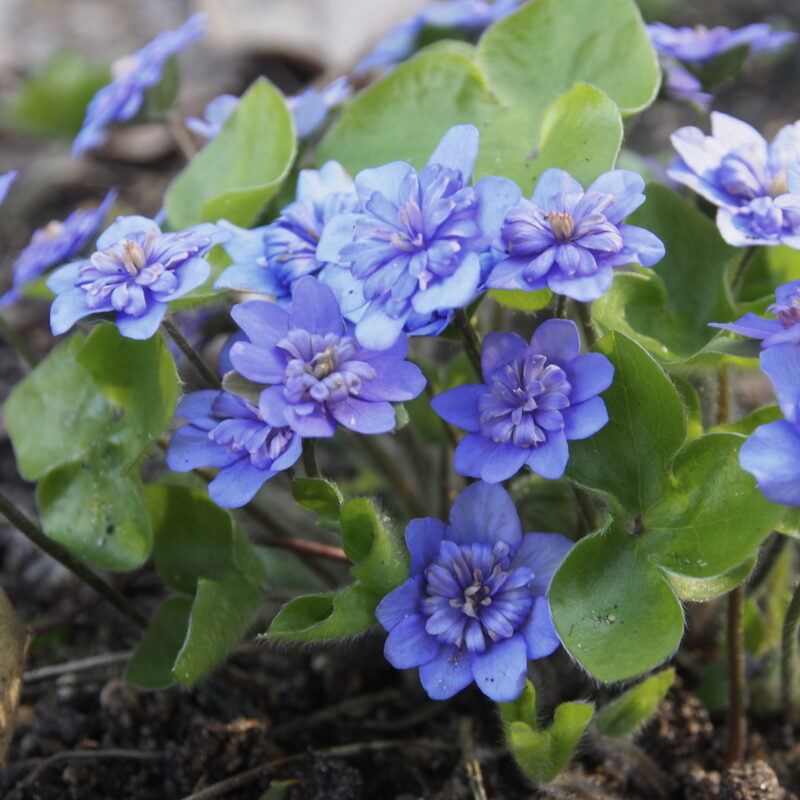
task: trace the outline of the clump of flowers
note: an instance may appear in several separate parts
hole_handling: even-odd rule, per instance
[[[689,187],[718,207],[716,221],[721,234],[728,243],[737,246],[786,244],[795,247],[800,246],[800,202],[794,196],[800,189],[800,175],[789,168],[796,162],[800,146],[800,123],[783,126],[770,144],[749,124],[725,114],[714,111],[711,115],[711,136],[692,126],[681,128],[670,137],[679,158],[667,172],[672,179]]]
[[[210,266],[203,256],[212,247],[226,238],[227,234],[215,225],[204,223],[177,233],[163,233],[153,220],[138,215],[118,218],[97,240],[97,249],[88,259],[71,263],[55,271],[47,281],[47,286],[57,295],[51,307],[50,320],[52,332],[56,335],[66,332],[79,320],[92,314],[114,312],[117,328],[124,336],[135,339],[147,339],[155,333],[167,309],[168,303],[185,295],[205,282],[210,272]]]
[[[301,454],[301,438],[287,426],[276,428],[266,423],[259,408],[243,398],[225,391],[204,390],[192,393],[183,398],[176,410],[176,416],[187,421],[172,437],[167,452],[167,465],[175,472],[186,472],[201,467],[221,468],[209,485],[209,493],[214,502],[225,508],[239,507],[248,503],[269,478],[293,465]]]
[[[317,257],[318,242],[326,223],[338,214],[354,211],[359,204],[353,181],[338,162],[329,161],[318,170],[302,170],[298,176],[296,200],[284,208],[276,219],[268,225],[250,230],[245,230],[224,222],[219,223],[233,234],[225,244],[225,250],[235,262],[216,279],[215,287],[257,292],[271,296],[283,303],[289,303],[293,284],[302,277],[318,273],[326,264]]]
[[[144,102],[146,91],[160,82],[164,67],[168,60],[205,34],[204,14],[198,13],[191,17],[178,30],[162,32],[150,43],[135,53],[119,59],[112,65],[113,81],[105,87],[100,89],[89,104],[83,125],[73,144],[73,157],[103,143],[107,137],[107,127],[113,123],[129,120],[140,110]]]
[[[607,358],[599,353],[580,354],[580,338],[574,322],[556,319],[543,322],[528,343],[515,333],[491,333],[484,340],[481,357],[484,383],[461,385],[434,397],[432,407],[443,419],[468,432],[459,443],[455,452],[455,468],[460,474],[496,483],[510,478],[526,465],[542,477],[553,479],[561,477],[569,459],[568,440],[587,438],[602,428],[608,420],[606,408],[599,394],[611,385],[614,370]]]
[[[664,246],[655,235],[640,227],[623,224],[623,220],[645,201],[644,182],[635,172],[616,170],[601,175],[586,190],[564,170],[548,169],[542,175],[530,200],[522,199],[519,190],[503,204],[497,204],[494,246],[508,254],[491,271],[486,282],[488,288],[531,291],[546,288],[579,301],[593,301],[603,294],[611,287],[614,267],[636,263],[649,268],[664,256]]]
[[[554,573],[573,543],[561,535],[549,533],[523,533],[512,499],[503,488],[479,482],[470,486],[457,498],[451,510],[449,525],[434,518],[416,519],[408,525],[405,536],[411,558],[409,579],[383,599],[375,611],[380,624],[389,632],[384,651],[387,660],[398,669],[418,668],[423,687],[432,699],[448,699],[474,681],[481,691],[496,702],[516,700],[524,686],[528,661],[550,655],[559,645],[547,602],[548,587]]]
[[[304,437],[328,437],[333,435],[338,424],[360,433],[370,434],[390,432],[395,426],[395,413],[391,403],[414,399],[425,387],[425,378],[417,366],[405,360],[407,349],[406,337],[400,335],[391,350],[376,352],[363,348],[345,327],[341,311],[332,290],[310,275],[294,283],[291,305],[287,308],[268,301],[251,301],[234,307],[231,315],[250,340],[236,342],[230,349],[230,359],[235,370],[250,380],[270,386],[261,393],[259,410],[266,423],[277,428],[287,427]]]
[[[103,222],[109,209],[116,199],[116,190],[110,190],[100,205],[95,208],[75,210],[63,221],[53,220],[46,226],[35,231],[30,242],[20,254],[12,266],[13,280],[12,288],[0,298],[0,307],[19,300],[21,287],[25,284],[37,278],[49,269],[71,258],[81,251]]]

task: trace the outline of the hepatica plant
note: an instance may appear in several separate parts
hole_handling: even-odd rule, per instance
[[[262,77],[240,95],[208,96],[205,116],[185,121],[200,146],[193,155],[180,121],[174,57],[203,34],[206,24],[197,16],[116,64],[113,80],[90,101],[72,152],[90,160],[119,123],[164,125],[188,157],[154,207],[137,209],[136,191],[126,184],[41,222],[24,249],[9,243],[3,304],[47,309],[56,343],[19,344],[32,367],[5,403],[4,420],[22,477],[37,484],[38,520],[24,519],[0,493],[0,511],[82,578],[91,566],[125,573],[152,562],[167,599],[149,620],[98,573],[89,582],[122,612],[148,625],[125,674],[128,681],[152,688],[201,682],[243,638],[329,648],[368,635],[385,642],[370,674],[375,682],[400,680],[393,669],[414,669],[432,702],[463,694],[462,715],[481,693],[499,704],[506,744],[528,778],[546,784],[563,771],[580,736],[604,735],[603,749],[639,728],[665,693],[650,690],[667,672],[630,686],[681,649],[689,604],[729,593],[729,646],[738,649],[742,587],[766,537],[796,533],[800,488],[800,122],[736,118],[716,112],[672,133],[656,153],[620,155],[624,117],[645,114],[658,99],[662,67],[671,92],[708,108],[716,78],[734,80],[746,52],[772,50],[777,61],[795,38],[756,21],[741,30],[646,28],[632,0],[441,1],[389,33],[350,72],[287,96]],[[772,708],[794,708],[796,619],[788,613],[781,643],[766,634],[752,658],[782,664],[778,694],[760,691]],[[749,600],[751,630],[775,631],[776,609],[799,607],[789,567],[770,576],[770,620]],[[16,214],[34,180],[23,166],[0,177],[4,216]],[[741,368],[764,370],[779,403],[760,408],[737,385]],[[597,685],[628,684],[594,719]],[[738,725],[727,731],[731,763],[742,756]],[[727,682],[734,700],[746,694],[742,674],[732,671]],[[665,179],[649,183],[629,166],[639,162]],[[104,228],[111,206],[129,212]],[[534,683],[548,700],[537,710]]]

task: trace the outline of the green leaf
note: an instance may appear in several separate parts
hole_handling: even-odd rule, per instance
[[[387,76],[360,93],[346,106],[321,143],[317,157],[319,163],[336,158],[351,173],[397,160],[407,161],[419,169],[424,166],[443,134],[453,125],[468,123],[480,126],[494,115],[498,107],[497,101],[492,98],[483,75],[470,59],[459,53],[438,51],[421,53],[398,67]]]
[[[705,89],[710,90],[718,89],[723,84],[734,78],[741,70],[750,51],[750,44],[743,44],[725,51],[700,67],[695,73],[701,81]]]
[[[3,110],[2,118],[5,123],[24,132],[41,135],[71,137],[78,133],[82,125],[88,104],[97,91],[110,81],[109,68],[92,63],[78,51],[63,50],[52,55],[37,73],[23,80]]]
[[[696,579],[679,574],[670,572],[665,573],[669,582],[679,597],[685,601],[702,602],[719,596],[728,592],[743,582],[751,572],[755,561],[755,557],[750,557],[739,565],[720,575],[707,578]]]
[[[135,569],[147,559],[153,544],[150,523],[136,485],[127,472],[120,469],[120,453],[109,447],[98,447],[90,453],[85,461],[64,466],[48,473],[38,485],[37,498],[45,533],[81,558],[106,569],[124,571]]]
[[[534,291],[508,290],[490,290],[489,294],[500,304],[510,308],[531,312],[545,308],[552,302],[553,294],[549,289],[543,289]]]
[[[257,383],[246,378],[235,371],[231,370],[223,376],[222,384],[224,389],[229,392],[240,396],[257,406],[259,402],[261,393],[266,387],[266,385]]]
[[[292,481],[292,491],[294,498],[299,505],[316,514],[323,526],[332,530],[340,529],[339,516],[344,498],[334,483],[322,479],[306,478],[297,478]]]
[[[296,597],[285,605],[274,619],[264,637],[269,640],[318,641],[341,638],[358,634],[375,624],[374,611],[382,596],[374,593],[358,582],[338,591]]]
[[[654,360],[639,346],[621,334],[612,332],[603,337],[594,349],[609,358],[615,369],[613,384],[602,396],[609,414],[609,423],[595,435],[585,440],[571,442],[567,475],[581,485],[606,493],[632,516],[640,516],[661,494],[668,467],[675,453],[685,439],[687,432],[684,406],[672,382]]]
[[[671,379],[682,400],[687,412],[687,435],[688,439],[693,439],[702,435],[704,431],[703,426],[701,403],[699,393],[689,381],[677,375],[670,375]]]
[[[191,597],[173,596],[165,600],[150,621],[143,637],[127,666],[125,673],[125,680],[143,687],[152,689],[167,688],[176,682],[172,668],[186,636],[192,605]]]
[[[574,488],[566,479],[548,480],[532,473],[524,474],[516,476],[510,487],[510,492],[520,516],[523,530],[560,533],[570,538],[576,538],[580,528],[579,508]]]
[[[540,732],[535,724],[535,690],[529,680],[522,695],[515,703],[499,704],[508,746],[512,754],[528,778],[533,781],[547,783],[554,780],[565,768],[575,748],[593,716],[594,708],[590,703],[570,702],[560,704],[556,709],[553,721],[549,728]]]
[[[180,684],[187,688],[192,686],[226,656],[229,651],[241,638],[256,618],[262,602],[261,591],[250,582],[235,576],[222,581],[199,578],[186,638],[177,656],[173,669],[174,674]]]
[[[613,528],[609,531],[595,533],[581,540],[568,554],[554,577],[548,596],[556,629],[566,649],[591,675],[602,681],[611,682],[630,678],[648,670],[665,659],[677,648],[683,634],[684,622],[681,606],[661,571],[645,557],[641,541]]]
[[[737,299],[740,303],[744,303],[739,309],[741,313],[748,311],[759,314],[765,313],[766,307],[775,301],[774,291],[776,287],[800,278],[800,251],[784,245],[759,248],[746,270]]]
[[[625,737],[636,733],[655,712],[674,682],[675,676],[675,668],[669,668],[649,677],[637,685],[627,690],[604,707],[595,716],[595,724],[600,733],[614,737]]]
[[[652,231],[666,246],[666,256],[645,274],[617,274],[612,289],[592,305],[594,318],[601,326],[623,332],[641,344],[662,361],[675,362],[688,359],[706,346],[717,334],[716,329],[708,327],[708,322],[729,322],[736,315],[726,287],[727,268],[739,255],[738,250],[724,243],[712,221],[673,192],[657,184],[647,186],[647,201],[626,222]]]
[[[223,218],[243,227],[251,226],[287,176],[296,153],[296,142],[292,118],[280,93],[265,79],[258,79],[247,91],[221,132],[199,152],[170,185],[165,200],[169,222],[174,229],[182,229],[203,221],[214,221]]]
[[[408,576],[408,555],[402,539],[385,526],[384,522],[370,501],[362,498],[357,498],[347,502],[341,509],[341,522],[343,547],[347,555],[356,565],[350,570],[354,577],[369,590],[377,593],[382,597],[405,581]]]
[[[154,534],[154,556],[156,567],[163,581],[173,589],[189,595],[194,594],[199,581],[204,578],[223,583],[238,579],[259,587],[265,578],[260,559],[247,540],[234,525],[231,515],[225,510],[220,508],[203,493],[179,486],[154,484],[146,487],[145,496]]]
[[[752,434],[757,427],[784,418],[779,406],[773,404],[760,407],[736,421],[725,425],[720,425],[713,428],[711,432],[723,432],[736,433],[748,436]]]

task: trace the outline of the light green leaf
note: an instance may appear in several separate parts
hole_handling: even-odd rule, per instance
[[[296,153],[296,142],[292,118],[280,93],[266,79],[258,79],[248,90],[218,136],[203,148],[174,180],[168,189],[165,202],[170,225],[175,229],[182,229],[203,221],[215,222],[223,218],[244,227],[252,225],[269,200],[280,187],[290,169]]]
[[[743,582],[751,572],[756,558],[751,557],[727,572],[714,577],[697,579],[665,570],[665,576],[679,597],[685,601],[702,602],[719,596],[728,592]]]
[[[507,290],[490,290],[489,293],[497,302],[507,307],[524,311],[533,312],[547,307],[552,302],[553,294],[549,289],[544,289],[535,291]]]
[[[625,737],[636,733],[655,712],[674,682],[675,676],[675,668],[669,668],[647,678],[640,683],[626,691],[597,712],[594,721],[599,732],[607,736],[616,737]]]
[[[322,479],[306,478],[297,478],[292,481],[292,491],[295,501],[302,507],[315,513],[319,519],[321,524],[332,530],[338,530],[340,526],[339,517],[344,498],[334,483]]]

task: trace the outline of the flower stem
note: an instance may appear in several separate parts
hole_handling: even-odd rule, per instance
[[[591,303],[576,302],[575,306],[577,310],[578,317],[582,327],[587,344],[591,348],[595,346],[599,338],[599,333],[592,320]]]
[[[147,617],[131,604],[120,591],[98,575],[77,559],[59,543],[50,538],[4,494],[0,491],[0,511],[12,525],[42,550],[92,588],[125,616],[140,627],[147,627]]]
[[[556,295],[555,317],[561,319],[567,319],[567,302],[568,298],[564,295]]]
[[[186,129],[183,121],[179,115],[173,112],[169,114],[167,121],[167,126],[172,136],[175,143],[180,151],[186,162],[190,162],[197,153],[197,148]]]
[[[475,330],[463,309],[457,309],[454,313],[454,322],[459,329],[463,339],[467,355],[475,371],[478,378],[482,379],[481,350],[481,346],[480,341]]]
[[[746,690],[744,667],[743,614],[745,592],[744,585],[740,584],[728,594],[728,613],[727,617],[728,639],[728,677],[729,681],[728,696],[726,762],[730,767],[740,763],[744,757],[746,729],[745,714]]]
[[[218,390],[222,388],[221,381],[207,365],[193,347],[189,343],[175,324],[171,319],[165,317],[162,321],[162,327],[167,334],[175,343],[200,376],[209,387],[213,389]]]
[[[302,439],[302,454],[304,469],[308,478],[320,478],[320,473],[316,462],[315,451],[315,443],[313,439]]]
[[[11,345],[16,348],[20,355],[31,369],[35,368],[41,359],[8,322],[4,317],[0,316],[0,330]]]
[[[794,688],[796,680],[796,655],[798,632],[800,625],[800,580],[795,587],[784,620],[782,631],[780,657],[780,689],[781,705],[785,714],[789,717],[794,713]]]
[[[747,272],[755,257],[759,250],[758,246],[751,246],[746,249],[737,267],[737,269],[731,284],[731,292],[735,300],[738,295]]]
[[[760,547],[756,564],[747,581],[747,595],[752,596],[757,595],[766,581],[789,541],[788,537],[774,530]]]

